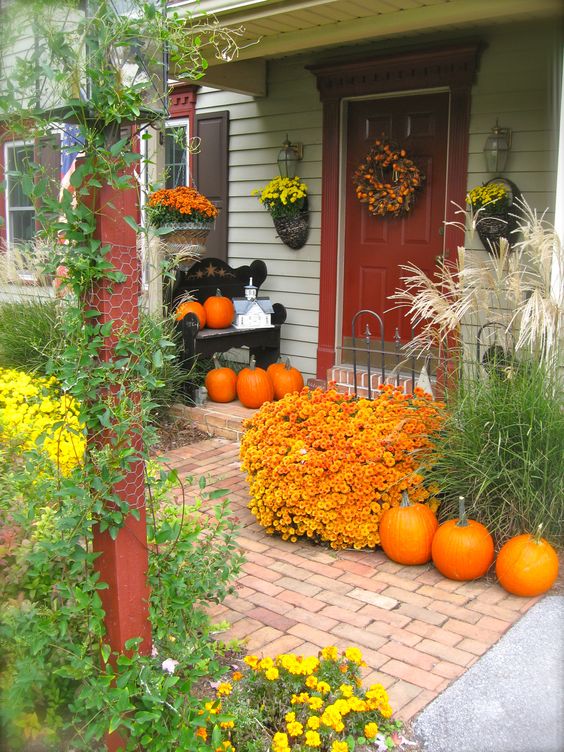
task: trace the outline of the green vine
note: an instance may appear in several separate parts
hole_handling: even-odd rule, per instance
[[[75,398],[89,446],[80,465],[66,476],[56,472],[40,450],[23,454],[0,440],[0,560],[8,576],[0,588],[0,699],[2,724],[11,750],[22,749],[29,740],[39,740],[47,750],[104,749],[105,735],[119,729],[126,750],[215,750],[197,732],[209,719],[194,691],[195,683],[219,670],[204,606],[223,599],[240,564],[226,500],[219,504],[212,519],[200,512],[201,501],[222,498],[225,491],[206,492],[203,479],[195,502],[170,500],[172,485],[179,480],[174,472],[156,470],[150,463],[151,435],[146,429],[147,415],[158,380],[135,330],[118,321],[106,321],[95,305],[93,292],[126,282],[126,275],[111,262],[111,248],[96,237],[102,189],[127,190],[135,187],[134,168],[140,159],[128,136],[119,138],[120,125],[137,121],[145,113],[145,122],[159,118],[145,98],[154,85],[151,77],[129,82],[115,55],[143,51],[156,64],[165,45],[176,72],[195,79],[204,73],[208,48],[224,58],[235,53],[238,30],[226,30],[206,18],[200,24],[165,13],[150,3],[132,2],[128,16],[116,16],[111,0],[90,3],[42,1],[3,5],[0,18],[5,33],[0,44],[4,82],[0,88],[0,113],[7,137],[37,141],[51,138],[53,119],[78,123],[83,152],[67,189],[57,196],[47,173],[34,161],[19,177],[24,192],[32,199],[43,234],[55,248],[47,272],[65,266],[64,350],[48,366],[63,392]],[[140,515],[115,490],[138,461],[149,467],[147,478],[150,614],[154,641],[153,656],[139,655],[137,639],[127,642],[127,654],[113,654],[107,640],[100,591],[108,587],[94,570],[93,525],[115,538],[129,515]],[[37,75],[62,101],[56,112],[37,110]],[[36,43],[20,54],[17,33],[29,36],[29,18]],[[148,356],[158,360],[172,344],[164,338],[159,351]],[[78,97],[89,81],[88,103]],[[123,218],[130,227],[138,227],[132,217]]]

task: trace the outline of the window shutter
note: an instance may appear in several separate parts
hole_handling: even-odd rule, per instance
[[[210,234],[206,242],[206,256],[218,258],[227,261],[228,255],[227,251],[228,211],[228,153],[229,131],[229,111],[196,114],[194,135],[200,139],[200,150],[194,159],[194,186],[218,207],[219,211],[214,230]]]

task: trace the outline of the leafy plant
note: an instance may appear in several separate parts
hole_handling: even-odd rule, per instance
[[[547,365],[529,360],[514,361],[505,371],[475,372],[472,378],[466,373],[448,400],[448,415],[441,434],[437,440],[433,466],[425,475],[441,489],[441,516],[456,516],[459,496],[466,496],[471,513],[500,541],[523,532],[532,532],[543,522],[546,536],[561,541],[564,528],[561,510],[564,487],[562,448],[564,441],[564,408],[560,378]]]

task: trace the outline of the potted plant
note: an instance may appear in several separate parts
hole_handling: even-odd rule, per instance
[[[289,247],[295,250],[302,248],[307,239],[309,228],[309,217],[307,203],[307,185],[301,181],[299,177],[290,178],[286,177],[275,177],[264,188],[254,190],[251,195],[258,195],[259,201],[271,215],[275,227],[281,240]]]
[[[516,230],[517,224],[515,215],[511,213],[515,199],[520,197],[520,191],[509,181],[496,178],[472,189],[467,196],[467,203],[471,208],[474,224],[484,248],[491,252],[499,253],[499,245],[501,238],[505,238],[511,246],[512,243],[512,234]]]
[[[204,248],[205,241],[214,224],[215,219],[219,213],[218,209],[209,199],[192,187],[186,186],[179,186],[174,188],[157,190],[149,196],[146,211],[149,224],[156,229],[159,235],[165,236],[166,244],[169,250],[178,257],[184,257],[188,255],[192,257],[200,255]]]

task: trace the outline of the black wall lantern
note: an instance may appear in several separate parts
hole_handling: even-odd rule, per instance
[[[494,174],[498,174],[502,173],[506,166],[509,152],[511,148],[511,130],[508,128],[501,128],[496,120],[496,125],[492,128],[492,132],[487,138],[483,150],[485,158],[487,171]]]
[[[303,144],[299,143],[290,143],[289,139],[287,135],[282,147],[278,154],[277,160],[280,176],[284,178],[293,178],[296,176],[297,164],[303,157]]]

